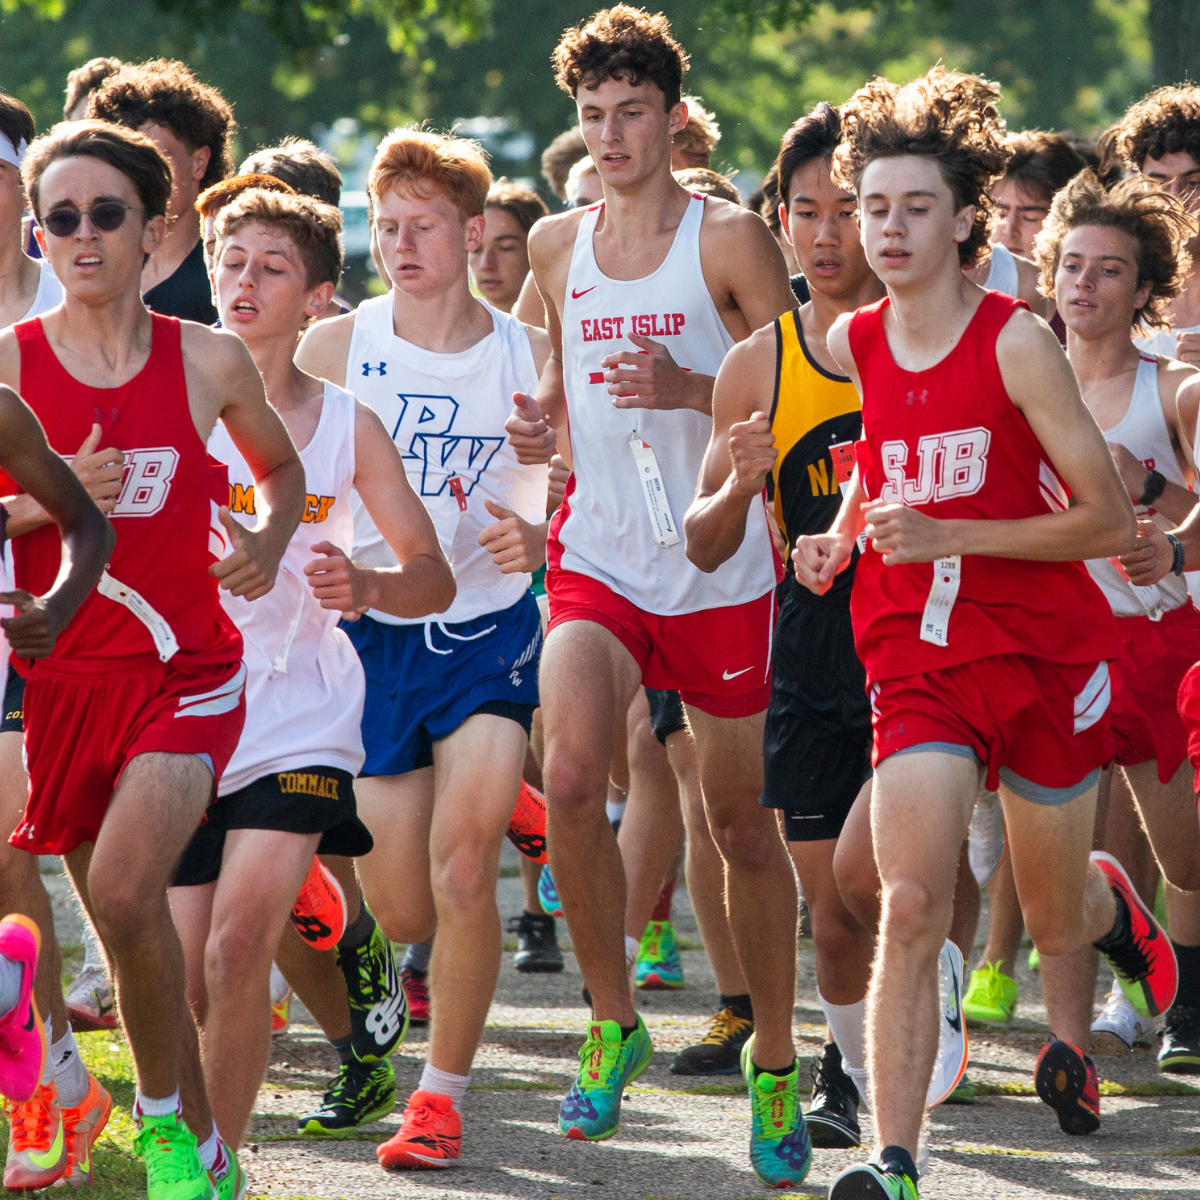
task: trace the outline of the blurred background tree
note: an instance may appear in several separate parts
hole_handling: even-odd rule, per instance
[[[573,106],[554,84],[547,60],[561,30],[600,6],[583,0],[0,0],[0,85],[29,103],[43,128],[60,117],[65,73],[93,55],[110,54],[132,61],[160,54],[185,59],[201,77],[220,88],[236,105],[242,153],[289,133],[319,135],[353,159],[356,132],[373,135],[406,120],[428,120],[441,128],[466,118],[466,129],[484,139],[503,173],[537,177],[540,151],[573,120]],[[753,184],[771,162],[785,126],[822,98],[838,103],[874,73],[906,81],[938,61],[995,78],[1004,86],[1003,108],[1011,128],[1039,126],[1096,133],[1155,82],[1191,72],[1200,53],[1200,28],[1185,45],[1180,36],[1200,21],[1199,0],[898,0],[660,0],[693,61],[686,85],[716,111],[723,131],[717,162],[741,170],[740,185]]]

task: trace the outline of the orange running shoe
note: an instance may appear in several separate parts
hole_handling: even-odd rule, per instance
[[[543,865],[548,862],[546,835],[546,803],[544,795],[525,781],[521,780],[512,817],[507,832],[507,837],[521,854],[538,864]]]
[[[292,924],[303,939],[316,950],[323,951],[335,948],[345,930],[347,922],[347,905],[343,889],[334,875],[314,856],[307,876],[301,888],[291,912]]]
[[[271,1034],[273,1038],[285,1036],[289,1027],[289,1019],[290,1000],[293,994],[290,988],[287,993],[280,1002],[272,1002],[271,1009]]]
[[[52,1082],[38,1086],[30,1101],[9,1106],[10,1138],[4,1172],[4,1188],[10,1191],[36,1190],[51,1185],[66,1172],[68,1164],[66,1136],[62,1114],[58,1104],[56,1085]]]
[[[460,1157],[462,1124],[460,1114],[455,1111],[451,1097],[417,1089],[410,1097],[404,1113],[401,1129],[390,1139],[377,1147],[377,1158],[384,1169],[444,1169]]]
[[[89,1090],[78,1105],[60,1109],[65,1135],[67,1158],[66,1168],[60,1179],[60,1185],[79,1187],[93,1183],[91,1151],[109,1119],[113,1104],[112,1097],[89,1071],[88,1076]]]

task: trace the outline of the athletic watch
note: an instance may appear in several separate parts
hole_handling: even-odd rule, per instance
[[[1180,539],[1173,534],[1167,532],[1166,536],[1172,548],[1173,554],[1172,571],[1175,576],[1183,576],[1186,554],[1185,549]]]
[[[1167,481],[1166,477],[1159,471],[1152,469],[1147,472],[1142,495],[1136,502],[1141,506],[1149,506],[1161,496],[1165,488]]]

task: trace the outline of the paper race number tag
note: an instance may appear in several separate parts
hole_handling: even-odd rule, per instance
[[[662,478],[654,451],[651,446],[640,439],[635,433],[631,438],[629,445],[634,458],[650,521],[658,544],[664,548],[678,544],[681,540],[672,514],[670,510]]]
[[[948,645],[947,632],[950,613],[954,605],[961,581],[961,556],[956,555],[937,560],[933,564],[933,579],[922,618],[920,639],[944,647]]]
[[[850,482],[856,464],[855,443],[851,442],[844,442],[829,446],[835,477],[841,490]]]
[[[96,589],[102,595],[122,605],[144,625],[151,634],[160,660],[165,663],[179,650],[178,642],[168,622],[135,590],[119,582],[105,568]]]
[[[448,478],[447,482],[451,492],[457,503],[460,513],[466,513],[468,505],[466,496],[461,479],[458,475],[453,475]]]

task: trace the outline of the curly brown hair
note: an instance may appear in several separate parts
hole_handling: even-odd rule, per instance
[[[122,60],[110,56],[94,57],[68,74],[66,88],[63,114],[65,119],[70,119],[70,114],[81,102],[85,100],[111,75],[124,66]]]
[[[565,186],[571,167],[588,153],[581,129],[576,125],[556,136],[543,153],[541,159],[541,173],[555,195],[561,200],[566,200]]]
[[[1003,177],[1012,181],[1020,188],[1049,204],[1056,193],[1089,164],[1067,134],[1037,130],[1029,130],[1010,135],[1005,141],[1011,155]]]
[[[1106,189],[1090,168],[1075,176],[1056,196],[1034,247],[1034,256],[1039,268],[1039,289],[1045,296],[1054,296],[1054,281],[1066,235],[1073,229],[1087,225],[1117,228],[1132,237],[1138,244],[1137,284],[1152,283],[1148,300],[1134,315],[1133,325],[1146,330],[1169,327],[1169,302],[1180,293],[1192,266],[1186,244],[1197,232],[1197,222],[1176,197],[1138,178],[1123,180]]]
[[[143,63],[126,65],[108,77],[89,99],[87,116],[137,129],[149,121],[170,129],[192,152],[206,145],[211,151],[206,173],[200,183],[200,191],[233,174],[234,168],[229,143],[236,128],[232,108],[219,91],[199,81],[184,63],[166,59],[155,59]]]
[[[1004,171],[1010,154],[1004,143],[1005,127],[996,107],[1000,94],[1000,85],[975,76],[947,70],[938,64],[923,77],[900,87],[879,76],[858,90],[841,109],[842,143],[833,153],[833,180],[857,192],[866,166],[876,158],[906,156],[933,158],[952,194],[956,210],[973,205],[977,213],[969,236],[958,248],[960,263],[965,268],[973,267],[988,244],[994,209],[989,190]]]
[[[282,194],[297,194],[293,187],[275,176],[253,173],[243,173],[221,181],[207,189],[198,196],[194,207],[201,216],[207,218],[216,216],[243,193],[252,189],[278,192]]]
[[[566,29],[552,56],[557,85],[574,98],[580,86],[592,88],[609,79],[623,78],[634,87],[647,80],[664,94],[667,112],[681,101],[683,77],[688,68],[689,56],[672,35],[669,21],[661,12],[656,15],[624,3],[596,12],[584,25]]]
[[[239,169],[240,174],[259,174],[273,176],[288,184],[296,193],[311,196],[335,207],[339,206],[343,181],[335,157],[309,140],[288,135],[277,145],[259,149],[243,161]]]
[[[1158,88],[1129,108],[1116,128],[1115,151],[1128,168],[1140,172],[1147,157],[1159,159],[1168,154],[1186,152],[1200,165],[1200,87],[1192,84]]]
[[[307,287],[312,288],[324,282],[339,283],[344,259],[339,238],[343,221],[339,209],[310,196],[251,188],[241,194],[219,212],[215,225],[219,258],[223,244],[242,225],[256,223],[268,224],[291,238],[305,267]]]

